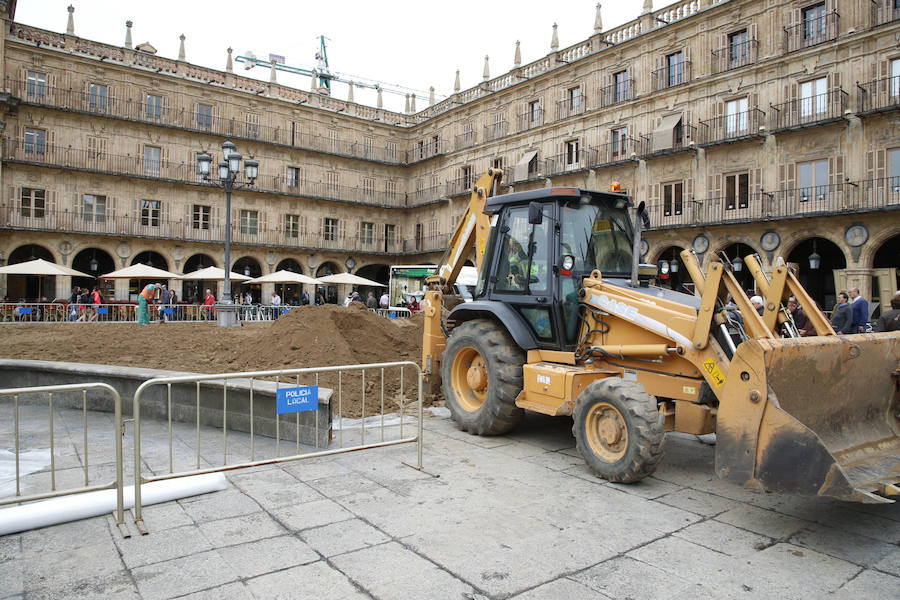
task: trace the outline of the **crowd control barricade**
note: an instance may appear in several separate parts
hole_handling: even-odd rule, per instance
[[[133,402],[134,433],[135,523],[142,534],[148,533],[142,518],[141,485],[151,482],[326,456],[402,444],[417,443],[417,466],[405,464],[422,472],[423,376],[420,367],[413,361],[394,362],[155,378],[142,383],[135,392]],[[315,405],[301,417],[301,412],[281,413],[290,400],[289,395],[312,387],[316,389]],[[362,419],[344,418],[344,406],[352,400],[349,396],[353,378],[357,378]],[[172,416],[195,430],[191,437],[175,439]],[[412,435],[407,435],[413,423],[406,423],[405,412],[415,410],[416,422]],[[142,415],[142,401],[149,410],[159,407],[156,415],[149,415],[146,424]],[[293,450],[282,454],[282,440],[292,441]],[[385,394],[386,381],[395,382],[395,375],[400,381]],[[154,438],[144,438],[145,429],[152,428],[156,431]],[[399,418],[386,411],[386,406],[399,408]],[[192,457],[185,457],[184,449],[196,444]],[[209,426],[221,429],[221,437],[209,433]],[[334,388],[319,387],[320,379],[328,381]],[[239,435],[240,439],[230,445],[229,429],[233,438]],[[235,462],[228,463],[230,450]],[[159,473],[145,475],[145,470]],[[176,425],[183,431],[186,425]]]
[[[13,447],[15,466],[15,495],[0,499],[0,506],[15,504],[82,493],[116,488],[116,508],[114,514],[118,526],[124,531],[123,462],[123,430],[120,395],[111,385],[97,382],[73,384],[0,389],[0,399],[12,396],[12,427],[14,438]],[[29,474],[23,473],[22,453],[37,448],[23,448],[23,431],[20,423],[21,395],[46,394],[48,401],[47,426],[47,443],[49,443],[50,491],[22,495],[23,479]],[[58,490],[57,477],[57,438],[54,421],[54,394],[80,391],[82,398],[82,422],[81,457],[83,476],[83,485]],[[90,443],[98,444],[98,440],[88,434],[88,393],[91,389],[111,394],[114,404],[114,429],[111,434],[114,440],[115,462],[115,481],[103,484],[91,484],[89,467],[94,456]],[[27,439],[43,444],[45,431],[29,430]],[[28,420],[33,419],[34,410],[29,410]],[[33,472],[44,473],[43,467]]]
[[[376,313],[381,316],[392,319],[401,318],[410,318],[412,314],[410,310],[404,307],[391,307],[387,308],[378,308]]]

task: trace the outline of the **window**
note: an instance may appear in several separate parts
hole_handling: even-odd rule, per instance
[[[45,92],[47,80],[47,74],[32,71],[28,71],[26,79],[26,94],[29,99],[43,99],[45,96]]]
[[[415,228],[415,250],[422,250],[424,245],[424,238],[423,227],[422,223],[416,223]]]
[[[432,219],[429,223],[429,231],[428,235],[431,240],[436,240],[438,236],[438,222],[436,219]]]
[[[746,133],[748,129],[748,98],[742,98],[737,100],[727,101],[725,105],[726,112],[725,129],[726,134],[732,135]]]
[[[374,244],[374,230],[375,226],[374,223],[368,222],[362,222],[360,229],[360,240],[361,244],[370,246]]]
[[[157,227],[159,226],[160,214],[160,201],[145,200],[141,200],[141,226]]]
[[[566,165],[569,166],[578,165],[580,161],[580,147],[579,140],[571,140],[566,142]]]
[[[95,223],[104,223],[106,219],[107,200],[105,196],[94,195],[90,194],[84,194],[82,212],[84,221]]]
[[[891,98],[895,101],[900,95],[900,59],[893,59],[890,64],[890,92]],[[900,2],[900,0],[896,1]]]
[[[746,29],[732,33],[728,35],[728,59],[730,66],[739,66],[747,63],[749,54],[748,33]]]
[[[260,127],[259,124],[259,115],[253,114],[247,114],[245,118],[246,132],[246,137],[253,139],[257,139],[259,136]]]
[[[421,140],[417,142],[417,155],[420,160],[425,158],[425,145],[423,140]]]
[[[259,219],[259,213],[255,210],[240,210],[240,233],[247,235],[258,235]]]
[[[388,141],[386,144],[386,153],[388,160],[396,160],[397,152],[397,146],[395,141]]]
[[[890,173],[889,191],[893,196],[891,201],[892,203],[896,202],[897,194],[900,193],[900,149],[890,149],[888,153]]]
[[[300,215],[287,214],[284,221],[285,225],[285,236],[288,238],[298,238],[300,233]]]
[[[725,175],[725,210],[732,210],[736,208],[744,209],[748,207],[749,197],[749,173],[738,173]]]
[[[628,99],[628,88],[627,71],[621,71],[614,74],[613,102],[620,102]]]
[[[611,152],[612,158],[624,158],[627,154],[627,127],[622,127],[611,130]]]
[[[338,130],[328,130],[328,151],[333,152],[338,152],[340,144],[339,139]]]
[[[798,163],[797,168],[797,177],[799,192],[799,202],[808,202],[812,200],[820,201],[824,201],[827,195],[828,171],[828,160],[819,160],[802,163]]]
[[[326,241],[336,241],[338,233],[338,220],[333,218],[324,218],[323,225],[323,239]]]
[[[87,137],[87,158],[93,162],[97,162],[106,158],[107,140],[103,138],[92,136]]]
[[[528,206],[511,208],[508,212],[501,231],[500,252],[496,274],[495,290],[507,292],[524,292],[529,289],[534,290],[546,290],[548,278],[547,270],[549,245],[547,244],[549,221],[546,217],[541,225],[533,226],[528,223]],[[545,206],[544,214],[548,216],[549,206]]]
[[[440,136],[436,135],[432,137],[431,144],[432,148],[431,149],[432,154],[435,155],[439,154],[439,150],[440,144],[439,137]]]
[[[210,222],[211,206],[195,204],[192,207],[192,228],[199,230],[210,230]]]
[[[666,56],[666,71],[667,87],[678,85],[684,82],[684,67],[683,52],[680,51]]]
[[[148,94],[146,98],[145,109],[145,116],[149,119],[161,119],[163,98],[157,95]]]
[[[286,168],[286,183],[287,187],[292,188],[296,188],[300,186],[301,180],[301,169],[297,167],[290,166]]]
[[[363,197],[367,199],[372,199],[375,195],[375,178],[363,178]]]
[[[495,139],[505,134],[505,127],[504,127],[506,123],[504,113],[495,113],[492,117],[492,138]]]
[[[536,100],[528,103],[528,120],[531,125],[536,125],[541,123],[542,119],[542,115],[541,104],[540,100]]]
[[[339,186],[339,173],[335,172],[326,172],[326,180],[325,182],[327,190],[333,193],[336,192]]]
[[[681,215],[683,211],[683,182],[675,182],[663,185],[663,207],[665,216]]]
[[[396,245],[396,226],[393,224],[385,224],[385,239],[386,251]]]
[[[499,158],[494,158],[492,161],[492,167],[495,169],[503,169],[504,161],[505,160],[501,157],[497,157]]]
[[[473,123],[469,122],[464,125],[463,137],[464,143],[469,144],[474,143],[474,127]]]
[[[106,85],[92,83],[89,87],[89,94],[90,110],[101,111],[107,109],[107,103],[108,89]]]
[[[800,87],[800,117],[809,117],[827,112],[828,106],[827,83],[827,78],[823,77],[812,81],[803,82]]]
[[[159,147],[149,146],[144,146],[144,174],[150,176],[154,176],[158,177],[160,174],[161,150]]]
[[[529,179],[538,175],[538,169],[539,161],[538,163],[537,152],[529,161],[527,167],[527,175]]]
[[[582,91],[580,87],[569,88],[567,94],[568,104],[570,113],[575,113],[581,110],[582,104]]]
[[[825,36],[826,31],[825,2],[802,9],[803,33],[804,39],[809,40]]]
[[[385,183],[385,194],[389,197],[394,197],[396,194],[396,182],[392,180],[387,180]]]
[[[46,143],[46,131],[39,129],[25,128],[25,153],[31,155],[42,155],[45,153]]]
[[[46,193],[44,189],[22,188],[21,193],[21,200],[20,213],[22,217],[39,219],[44,218],[46,206]]]
[[[210,105],[200,103],[197,107],[197,127],[205,129],[211,128],[212,124],[212,113],[213,107]]]
[[[471,188],[473,184],[472,175],[472,170],[471,166],[465,166],[461,168],[461,187],[465,190]]]

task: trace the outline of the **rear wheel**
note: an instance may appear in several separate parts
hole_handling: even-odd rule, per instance
[[[477,435],[496,435],[505,433],[516,427],[525,411],[515,406],[515,400],[523,385],[523,364],[526,356],[504,330],[492,321],[475,320],[466,322],[455,328],[448,339],[442,360],[441,370],[442,386],[447,406],[455,422],[464,430]]]
[[[616,378],[612,378],[594,382],[579,395],[573,417],[573,433],[579,450],[589,467],[595,474],[612,482],[629,483],[638,481],[654,472],[663,455],[663,447],[665,438],[664,415],[658,411],[655,398],[645,392],[641,385]]]

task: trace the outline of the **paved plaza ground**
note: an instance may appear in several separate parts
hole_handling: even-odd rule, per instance
[[[529,415],[522,427],[508,436],[485,438],[461,433],[448,418],[426,419],[424,467],[437,478],[401,464],[416,461],[415,445],[406,445],[231,472],[227,490],[144,508],[149,535],[123,538],[110,515],[0,537],[0,598],[255,598],[502,599],[535,600],[625,598],[891,598],[900,590],[900,505],[852,504],[747,491],[714,478],[714,448],[688,436],[669,436],[666,457],[656,474],[637,485],[612,485],[589,474],[573,446],[570,420]]]

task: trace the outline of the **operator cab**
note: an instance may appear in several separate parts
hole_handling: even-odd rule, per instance
[[[493,304],[483,308],[497,315],[522,348],[574,349],[579,329],[579,290],[583,279],[596,269],[602,272],[604,279],[629,278],[632,267],[633,229],[627,209],[633,204],[627,194],[598,192],[566,187],[542,189],[489,197],[486,202],[485,212],[492,215],[492,225],[486,248],[485,258],[474,293],[474,301],[459,310],[477,310],[482,303]]]

